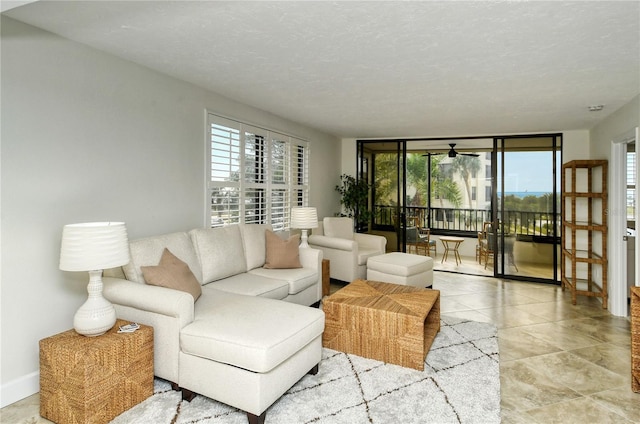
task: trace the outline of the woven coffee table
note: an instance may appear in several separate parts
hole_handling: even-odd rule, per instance
[[[325,314],[325,330],[323,334],[323,345],[327,348],[416,369],[423,370],[425,357],[440,327],[440,291],[358,279],[322,301]]]

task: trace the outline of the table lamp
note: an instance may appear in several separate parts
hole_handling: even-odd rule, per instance
[[[88,299],[78,310],[74,317],[74,329],[80,334],[91,337],[101,335],[113,327],[116,321],[116,314],[113,305],[102,296],[102,270],[123,265],[129,263],[129,249],[126,228],[124,222],[96,222],[65,225],[63,229],[59,268],[64,271],[88,271],[90,278],[88,285]]]
[[[315,207],[293,207],[291,210],[291,228],[301,229],[302,234],[301,239],[300,248],[309,248],[307,238],[307,230],[310,229],[317,228],[318,226],[317,212]]]

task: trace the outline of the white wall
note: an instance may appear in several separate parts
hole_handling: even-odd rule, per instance
[[[357,170],[357,140],[352,138],[346,139],[341,139],[341,174],[346,174],[356,176]]]
[[[130,238],[134,238],[203,226],[205,219],[205,109],[310,140],[312,154],[310,199],[320,216],[339,210],[339,198],[334,189],[341,170],[335,158],[340,155],[341,145],[337,139],[139,66],[9,19],[2,16],[1,76],[2,123],[1,128],[1,292],[1,406],[38,391],[38,340],[72,328],[72,316],[86,298],[88,275],[58,271],[60,237],[63,224],[107,220],[126,222]]]
[[[567,131],[563,132],[562,151],[562,159],[563,163],[573,160],[581,160],[590,158],[590,145],[589,130],[575,130],[573,131]]]
[[[640,126],[640,95],[637,95],[634,99],[613,113],[601,122],[590,131],[591,153],[591,158],[596,159],[610,159],[612,141],[627,132],[635,128]]]
[[[612,314],[624,317],[628,312],[627,298],[628,294],[628,279],[637,278],[637,273],[635,276],[626,274],[624,264],[626,258],[628,271],[629,265],[634,263],[635,246],[630,242],[625,242],[621,239],[622,235],[616,232],[616,225],[620,219],[620,211],[624,202],[624,194],[620,199],[616,194],[615,185],[619,179],[615,178],[616,175],[624,181],[625,176],[618,173],[619,169],[614,169],[617,162],[611,158],[612,141],[619,141],[623,135],[634,131],[635,127],[640,127],[640,95],[636,95],[632,100],[609,116],[592,129],[590,133],[592,159],[609,159],[609,206],[608,210],[609,216],[608,249],[609,259],[608,276],[609,308]],[[620,224],[624,225],[624,221]]]

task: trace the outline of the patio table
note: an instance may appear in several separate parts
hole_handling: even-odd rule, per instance
[[[459,246],[465,239],[461,237],[445,236],[441,236],[440,239],[442,241],[444,248],[444,253],[441,262],[442,263],[447,260],[449,251],[452,251],[456,260],[456,265],[462,262],[458,249]]]

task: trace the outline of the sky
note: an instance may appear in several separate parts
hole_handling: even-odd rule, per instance
[[[553,164],[551,158],[552,152],[507,152],[505,155],[505,192],[553,192]],[[559,178],[562,173],[558,169],[558,189],[559,187]]]

